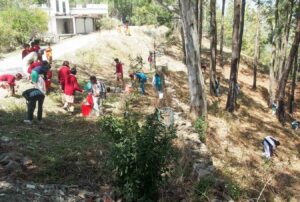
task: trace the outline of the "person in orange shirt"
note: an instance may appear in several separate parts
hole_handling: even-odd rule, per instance
[[[45,51],[46,53],[46,57],[50,65],[51,63],[52,65],[52,51],[51,44],[49,43],[47,44],[48,46]]]

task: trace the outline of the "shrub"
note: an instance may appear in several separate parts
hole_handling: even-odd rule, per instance
[[[209,193],[214,186],[215,180],[212,175],[206,175],[208,176],[204,176],[196,185],[195,189],[195,193],[197,196],[199,201],[203,201],[208,198]]]
[[[201,118],[198,118],[195,124],[195,128],[198,134],[199,134],[199,138],[201,142],[205,142],[206,140],[206,134],[207,126],[207,122],[206,122],[204,117],[199,117]]]
[[[227,192],[229,196],[233,198],[235,200],[236,200],[241,196],[241,192],[240,188],[236,183],[230,182],[226,184],[225,187]]]
[[[143,126],[139,126],[138,122],[134,117],[127,113],[126,118],[121,119],[117,119],[110,117],[103,119],[102,130],[107,134],[111,133],[113,138],[114,143],[112,149],[109,164],[114,171],[117,179],[117,183],[127,202],[128,201],[157,201],[158,197],[158,190],[163,180],[162,174],[163,174],[169,171],[168,167],[170,163],[174,158],[174,151],[172,145],[172,141],[175,137],[175,132],[174,128],[168,129],[157,119],[157,114],[154,114],[147,117]]]
[[[121,23],[117,20],[112,18],[105,17],[107,18],[103,18],[98,21],[97,20],[96,26],[98,29],[103,30],[111,30],[115,28],[116,26],[120,24]]]

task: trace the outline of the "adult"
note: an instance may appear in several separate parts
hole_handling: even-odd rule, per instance
[[[9,96],[13,96],[15,93],[15,81],[19,81],[18,80],[22,79],[22,75],[19,73],[18,72],[15,76],[10,74],[8,74],[0,75],[0,88],[7,89],[8,89],[8,94]]]
[[[58,73],[58,80],[61,86],[61,89],[64,90],[65,86],[65,82],[66,82],[71,72],[70,71],[69,63],[68,61],[64,61],[61,67],[59,68]]]
[[[266,136],[263,141],[262,144],[263,142],[264,147],[264,151],[263,156],[267,158],[268,159],[270,159],[272,155],[273,155],[276,148],[276,147],[280,145],[280,142],[273,137],[271,136]]]
[[[70,71],[70,74],[65,82],[64,88],[65,102],[64,106],[62,107],[66,110],[72,112],[74,112],[74,95],[76,91],[83,92],[85,92],[79,87],[76,76],[77,73],[76,68],[72,68]]]
[[[23,92],[22,96],[26,99],[27,103],[27,119],[23,122],[27,124],[32,124],[33,118],[33,116],[36,106],[37,101],[38,103],[37,119],[39,122],[42,121],[43,106],[45,95],[40,90],[35,88],[31,88]]]
[[[141,93],[143,96],[145,93],[145,83],[147,80],[147,76],[142,72],[138,72],[136,73],[135,74],[135,78],[138,79],[139,83],[140,83]]]

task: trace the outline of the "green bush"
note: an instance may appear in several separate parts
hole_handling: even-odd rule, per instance
[[[230,182],[226,184],[225,187],[227,192],[229,196],[233,198],[235,200],[236,200],[241,196],[241,192],[240,188],[236,183]]]
[[[143,126],[139,126],[138,121],[128,113],[124,119],[116,119],[111,117],[103,119],[102,130],[105,134],[112,134],[113,144],[109,164],[114,171],[118,185],[126,201],[157,201],[158,197],[158,190],[163,180],[162,174],[163,174],[169,171],[168,167],[171,161],[174,160],[174,151],[172,145],[172,141],[175,137],[175,129],[167,129],[157,118],[157,114],[154,114],[147,117]]]
[[[107,17],[103,18],[98,21],[97,21],[96,25],[97,29],[104,30],[111,30],[115,28],[116,28],[116,26],[121,24],[118,20],[111,18],[110,18]]]
[[[4,10],[0,11],[0,41],[1,39],[0,51],[6,51],[15,46],[22,43],[27,42],[30,37],[39,33],[45,32],[47,29],[47,25],[48,21],[46,13],[38,9],[17,8],[11,7],[13,8],[7,8]]]
[[[206,140],[206,134],[207,126],[207,122],[206,122],[204,117],[199,117],[201,118],[198,118],[195,124],[195,128],[198,134],[199,134],[199,138],[201,142],[205,142]]]
[[[195,191],[196,196],[197,194],[197,198],[199,201],[203,201],[208,198],[209,193],[214,186],[215,180],[213,176],[209,175],[202,177],[201,180],[196,184]]]

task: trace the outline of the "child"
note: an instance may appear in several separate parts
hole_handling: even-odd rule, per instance
[[[65,82],[68,78],[70,74],[70,70],[69,63],[68,61],[64,61],[58,72],[58,79],[61,86],[61,89],[64,90],[65,84]]]
[[[16,79],[17,81],[21,79],[22,79],[22,75],[19,73],[18,72],[15,76],[10,74],[8,74],[0,75],[0,88],[7,89],[8,89],[8,93],[10,97],[11,96],[15,95],[15,83]]]
[[[151,71],[154,64],[154,62],[153,53],[151,52],[149,52],[148,60],[150,68],[150,72]]]
[[[215,80],[215,93],[217,97],[219,96],[220,92],[220,77],[216,77],[218,78]]]
[[[267,158],[269,160],[274,153],[274,151],[276,148],[276,147],[280,145],[280,142],[271,136],[266,136],[268,137],[265,137],[262,143],[263,143],[264,147],[264,151],[263,156]]]
[[[272,103],[272,115],[275,115],[278,108],[277,104],[276,103]]]
[[[29,44],[24,44],[23,48],[24,48],[22,52],[22,59],[27,56],[30,52],[30,48]]]
[[[44,78],[46,78],[47,73],[51,67],[47,61],[43,61],[42,64],[42,65],[36,67],[32,70],[31,75],[31,80],[33,84],[37,83],[39,78],[39,75],[44,75]]]
[[[160,100],[161,99],[163,95],[160,94],[164,93],[161,91],[163,90],[162,87],[162,83],[161,76],[156,72],[153,77],[152,84],[155,90],[159,96]]]
[[[72,68],[70,71],[70,74],[65,82],[64,89],[65,101],[65,105],[64,103],[63,109],[64,109],[70,112],[74,112],[74,97],[75,91],[78,91],[82,93],[85,92],[79,87],[76,76],[77,73],[76,68]]]
[[[103,101],[106,97],[106,87],[103,81],[97,81],[96,77],[95,76],[91,76],[90,79],[90,81],[92,85],[91,91],[92,89],[93,103],[93,111],[96,116],[99,116],[101,111],[102,111]]]
[[[116,78],[118,82],[121,81],[123,82],[123,68],[122,64],[117,57],[114,61],[115,61],[116,65],[116,70],[115,75],[116,73]]]
[[[139,80],[140,83],[141,93],[143,96],[145,93],[145,83],[147,80],[147,76],[142,72],[139,72],[135,73],[135,78]]]
[[[51,83],[52,77],[52,71],[49,69],[47,72],[45,80],[45,83],[46,93],[50,93],[49,92],[51,88],[51,85],[52,81]]]
[[[45,51],[46,52],[46,56],[47,60],[49,63],[50,64],[52,64],[52,51],[51,44],[49,43],[47,44],[48,46]]]
[[[36,106],[36,102],[38,102],[38,108],[37,117],[38,121],[42,121],[43,104],[45,96],[40,90],[35,88],[31,88],[23,92],[22,96],[26,99],[27,103],[27,119],[23,122],[27,124],[32,124],[33,118],[33,114],[35,110]]]

